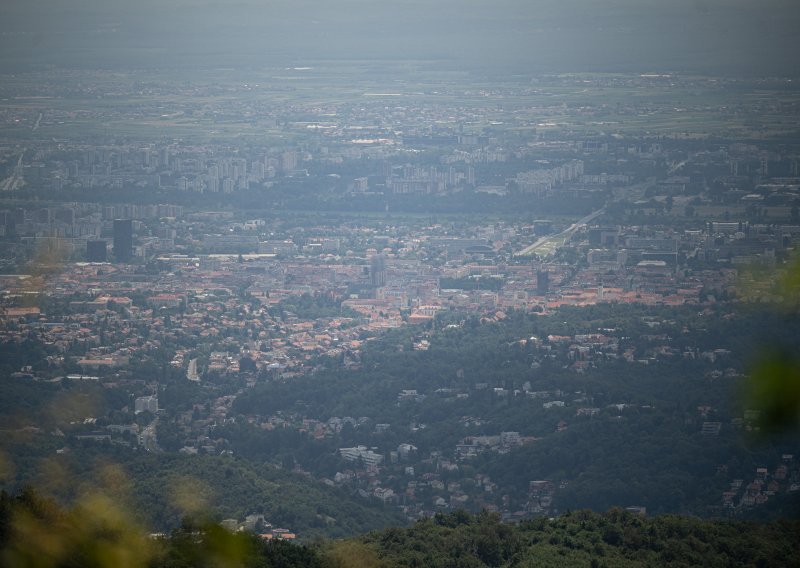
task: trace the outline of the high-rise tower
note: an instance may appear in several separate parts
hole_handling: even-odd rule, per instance
[[[539,270],[537,273],[537,294],[542,295],[548,294],[549,290],[549,273],[544,270]]]
[[[371,258],[370,265],[370,274],[372,287],[383,287],[386,283],[385,257],[381,254],[376,254]]]
[[[132,259],[133,253],[133,241],[132,220],[128,219],[115,219],[113,223],[113,252],[115,261],[120,262],[128,262]]]
[[[86,257],[88,262],[107,262],[107,242],[104,240],[88,240],[87,242]]]

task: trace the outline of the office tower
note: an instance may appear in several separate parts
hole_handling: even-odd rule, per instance
[[[163,146],[159,151],[159,159],[160,165],[164,168],[168,168],[170,164],[170,157],[169,148]]]
[[[537,272],[537,294],[542,295],[546,295],[549,290],[549,274],[547,271],[541,270]]]
[[[113,223],[113,253],[116,262],[129,262],[133,255],[133,243],[132,220],[128,219],[116,219]]]
[[[385,285],[386,281],[386,277],[385,260],[383,254],[377,254],[372,257],[370,264],[370,274],[372,287],[381,287]]]
[[[280,164],[282,172],[289,172],[297,168],[297,152],[293,150],[289,150],[281,154],[281,159]]]
[[[107,242],[104,240],[89,240],[87,243],[86,257],[88,262],[107,262]]]

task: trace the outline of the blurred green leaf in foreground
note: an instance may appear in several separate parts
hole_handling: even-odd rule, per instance
[[[798,337],[786,337],[782,345],[769,345],[753,366],[748,394],[748,403],[760,412],[760,425],[766,432],[786,431],[800,426],[800,352],[797,348]],[[791,261],[787,270],[779,279],[775,287],[779,300],[777,304],[785,318],[796,318],[800,316],[800,261],[796,258]]]

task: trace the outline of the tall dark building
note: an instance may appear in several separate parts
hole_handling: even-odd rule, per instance
[[[381,254],[377,254],[372,257],[370,264],[370,274],[372,286],[377,287],[385,286],[386,280],[385,257]]]
[[[86,257],[88,262],[107,262],[107,242],[104,240],[89,240],[87,243]]]
[[[113,223],[113,251],[115,262],[128,262],[132,259],[133,253],[133,241],[132,220],[128,219],[116,219]]]
[[[546,270],[541,270],[537,272],[537,294],[542,295],[546,295],[549,291],[549,274]]]

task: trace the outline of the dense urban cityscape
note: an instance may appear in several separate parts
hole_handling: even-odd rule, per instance
[[[10,64],[0,55],[0,515],[0,563],[56,566],[98,526],[117,527],[116,546],[147,550],[138,566],[417,566],[606,565],[701,564],[738,555],[747,566],[791,559],[800,492],[800,449],[797,445],[798,249],[800,238],[800,96],[792,76],[664,71],[522,72],[515,55],[494,69],[457,60],[296,58],[292,62],[164,68],[137,65]],[[41,529],[72,514],[82,527],[41,558],[28,547]],[[216,546],[248,550],[232,564],[214,564]],[[724,534],[747,526],[760,545],[748,548]],[[80,552],[90,565],[104,566],[99,552]],[[30,533],[16,511],[33,511]],[[90,33],[116,34],[118,28],[104,24]]]

